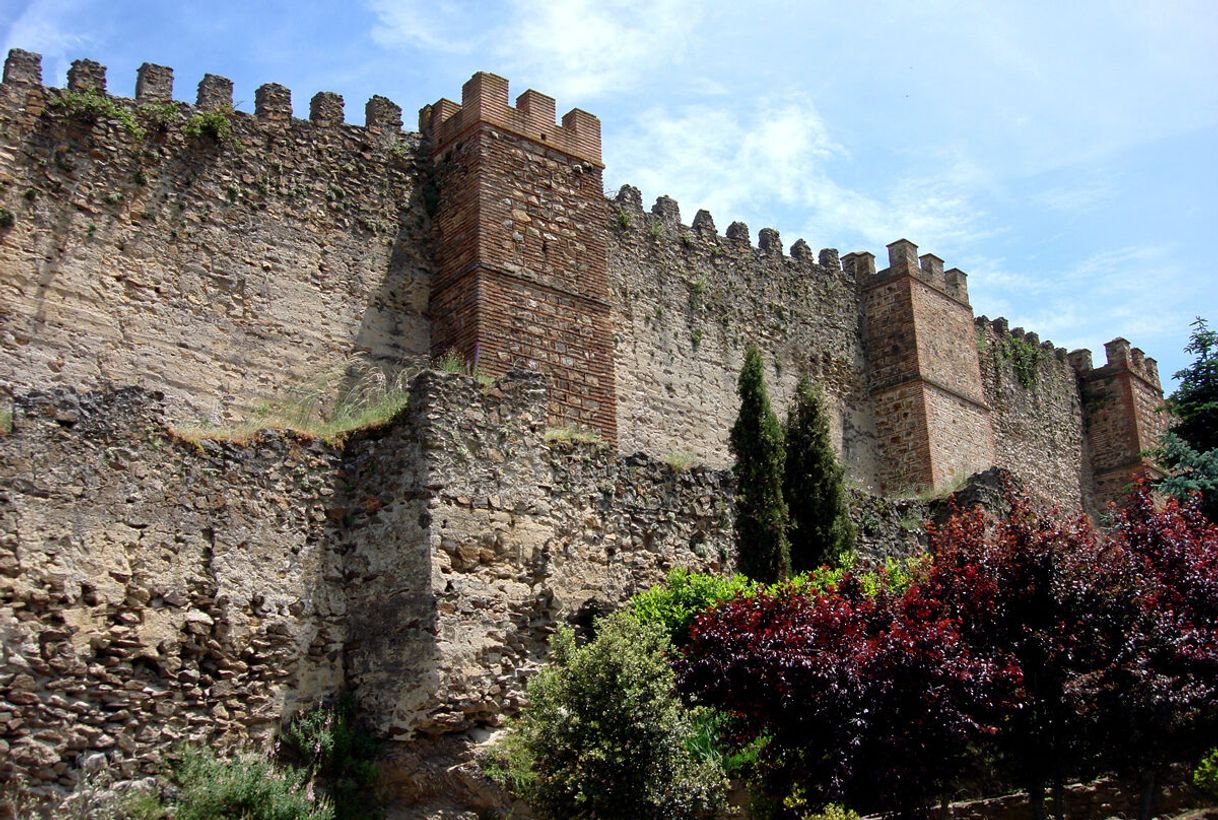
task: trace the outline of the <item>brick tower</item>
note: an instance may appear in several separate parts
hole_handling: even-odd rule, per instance
[[[943,261],[932,254],[917,255],[917,246],[903,239],[888,245],[889,267],[877,273],[872,253],[850,253],[842,259],[855,276],[862,294],[866,364],[882,458],[881,489],[888,493],[927,488],[940,488],[995,463],[995,445],[989,407],[985,401],[977,355],[972,309],[968,299],[965,273],[957,269],[943,270]]]
[[[572,109],[556,124],[554,99],[528,89],[510,106],[507,80],[489,73],[476,73],[463,87],[461,105],[444,99],[420,111],[420,127],[431,140],[438,185],[438,270],[431,289],[432,349],[438,355],[453,351],[484,373],[497,377],[516,365],[540,370],[550,375],[550,422],[592,429],[611,442],[616,440],[615,380],[606,247],[606,206],[603,191],[599,119],[585,112]]]
[[[1094,479],[1096,506],[1120,499],[1126,486],[1143,473],[1161,474],[1142,453],[1157,444],[1171,417],[1158,409],[1164,404],[1156,361],[1121,337],[1105,344],[1106,365],[1093,369],[1090,350],[1076,350],[1068,356],[1078,376],[1085,423],[1086,438]]]

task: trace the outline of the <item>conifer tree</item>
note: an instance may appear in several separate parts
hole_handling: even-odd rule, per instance
[[[1211,330],[1205,320],[1199,317],[1192,325],[1194,329],[1185,350],[1198,356],[1190,366],[1173,374],[1179,381],[1179,387],[1166,401],[1167,407],[1178,421],[1175,426],[1161,437],[1158,447],[1151,451],[1154,457],[1170,474],[1159,481],[1157,489],[1184,501],[1194,491],[1202,494],[1202,512],[1213,521],[1218,522],[1218,331]]]
[[[761,353],[755,345],[749,345],[738,383],[740,410],[730,435],[730,447],[736,459],[734,470],[736,481],[736,530],[740,571],[750,578],[765,582],[775,582],[790,574],[790,556],[787,538],[787,510],[782,491],[784,454],[781,426],[770,405],[765,385]]]
[[[832,446],[823,391],[806,377],[802,377],[797,387],[795,401],[788,414],[784,437],[786,454],[783,489],[789,517],[788,537],[793,571],[798,573],[815,569],[826,564],[841,564],[851,554],[856,530],[849,516],[843,482],[844,470]]]

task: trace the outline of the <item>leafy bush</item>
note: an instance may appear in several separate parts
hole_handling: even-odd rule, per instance
[[[233,134],[230,116],[232,112],[224,110],[213,110],[204,112],[198,112],[189,118],[183,128],[184,134],[195,139],[208,138],[218,143],[223,143],[232,139]]]
[[[313,800],[305,793],[306,772],[291,768],[279,769],[263,758],[247,755],[230,760],[219,759],[210,750],[194,747],[185,747],[173,771],[173,780],[180,790],[174,808],[174,820],[212,820],[234,817],[252,820],[328,820],[334,817],[333,808],[324,800]]]
[[[0,208],[0,230],[6,229],[12,227],[15,223],[16,219],[14,214],[9,210],[5,208]]]
[[[690,714],[673,694],[673,673],[663,653],[666,642],[662,629],[620,614],[600,620],[597,638],[577,647],[573,631],[564,627],[551,639],[551,662],[528,684],[529,704],[487,758],[495,762],[487,768],[546,817],[692,817],[721,805],[726,781],[716,765],[698,758],[689,750],[694,732]]]
[[[916,584],[900,596],[883,589],[869,596],[858,578],[848,573],[826,592],[804,593],[787,584],[727,603],[703,615],[694,625],[685,655],[677,664],[679,689],[697,702],[741,718],[746,738],[766,736],[758,759],[771,794],[788,795],[800,784],[814,804],[837,800],[879,809],[912,810],[945,792],[970,744],[996,729],[1008,711],[1018,680],[1017,671],[972,655],[960,639],[958,623],[937,615],[942,606]]]
[[[1196,786],[1213,798],[1218,799],[1218,748],[1215,748],[1203,759],[1193,772],[1193,781]]]
[[[659,627],[673,646],[682,647],[688,640],[689,629],[698,615],[720,603],[740,596],[753,594],[760,586],[741,575],[726,576],[691,572],[686,569],[679,568],[670,571],[665,582],[633,596],[628,604],[629,615],[642,624]]]
[[[310,778],[317,777],[333,802],[336,818],[368,818],[380,816],[380,805],[374,793],[379,774],[376,760],[380,752],[380,744],[358,720],[354,699],[347,695],[336,702],[315,707],[297,716],[286,726],[281,742],[284,755],[304,767]]]

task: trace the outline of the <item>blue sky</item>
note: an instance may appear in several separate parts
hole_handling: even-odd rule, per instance
[[[144,60],[173,66],[179,99],[193,101],[194,87],[205,71],[233,78],[239,107],[250,110],[257,85],[275,81],[292,88],[298,116],[319,89],[343,93],[351,122],[362,122],[363,102],[372,94],[388,95],[410,113],[442,96],[459,99],[461,83],[478,69],[509,77],[514,95],[530,87],[557,97],[559,113],[580,106],[602,118],[607,188],[628,182],[642,188],[646,203],[663,193],[678,199],[686,223],[700,206],[709,208],[721,230],[734,219],[779,230],[786,246],[803,236],[812,246],[872,251],[885,260],[884,245],[903,236],[968,272],[974,312],[1008,319],[1070,349],[1089,346],[1102,364],[1102,343],[1120,334],[1159,360],[1164,381],[1189,361],[1182,351],[1194,315],[1218,322],[1218,191],[1218,3],[1208,0],[1021,2],[698,2],[694,0],[597,0],[483,3],[454,0],[371,0],[337,3],[0,0],[2,46],[41,51],[47,84],[62,85],[70,61],[87,56],[108,65],[111,93],[131,94],[136,69]]]

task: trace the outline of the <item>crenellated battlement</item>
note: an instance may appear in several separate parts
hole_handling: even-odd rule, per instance
[[[1041,341],[1038,334],[1034,332],[1026,332],[1021,327],[1010,328],[1008,320],[1002,317],[998,317],[992,320],[983,314],[975,318],[974,322],[977,330],[989,330],[1001,339],[1012,339],[1027,346],[1038,348],[1047,355],[1051,355],[1058,361],[1062,363],[1069,361],[1069,355],[1064,347],[1059,347],[1049,340]],[[1090,357],[1090,351],[1082,351]]]
[[[563,115],[561,124],[556,123],[556,102],[554,98],[530,89],[518,96],[514,108],[509,101],[509,84],[507,79],[487,72],[477,72],[463,85],[460,105],[445,98],[420,110],[419,119],[420,130],[430,137],[437,152],[441,152],[477,125],[490,125],[551,147],[574,158],[586,161],[602,168],[600,120],[596,117],[580,109],[572,109]]]
[[[900,239],[887,246],[889,266],[877,272],[875,268],[875,256],[867,252],[855,252],[844,257],[859,283],[865,290],[901,276],[909,276],[963,303],[968,304],[967,275],[958,268],[944,269],[944,260],[931,253],[918,255],[918,246],[906,239]]]
[[[762,228],[758,233],[757,243],[753,244],[748,225],[741,221],[732,222],[722,236],[718,233],[713,216],[706,209],[699,209],[689,227],[681,222],[679,202],[665,195],[658,197],[648,213],[643,210],[641,191],[632,185],[623,185],[611,201],[631,225],[637,220],[642,224],[657,224],[661,232],[681,241],[686,247],[695,238],[700,242],[708,243],[722,250],[751,253],[760,258],[773,259],[784,259],[794,262],[814,265],[834,271],[842,271],[842,262],[835,248],[823,248],[814,256],[811,246],[803,239],[797,239],[786,251],[776,228]]]
[[[1099,368],[1094,368],[1091,350],[1081,349],[1073,351],[1069,354],[1069,360],[1081,378],[1107,377],[1114,373],[1127,372],[1138,377],[1153,387],[1162,390],[1156,359],[1147,356],[1140,348],[1132,347],[1128,340],[1118,337],[1104,344],[1106,364]]]
[[[110,94],[107,87],[107,68],[94,60],[81,59],[73,62],[67,74],[66,91],[77,93],[93,93],[121,101],[131,99],[136,105],[173,102],[174,70],[169,67],[144,62],[138,69],[133,99]],[[3,87],[17,91],[42,93],[56,89],[43,86],[40,54],[13,48],[8,54],[4,66]],[[293,117],[291,90],[279,84],[268,83],[256,88],[254,120],[268,125],[281,126],[301,121]],[[383,97],[374,95],[366,104],[364,129],[380,137],[397,135],[402,129],[401,107]],[[198,85],[194,106],[200,111],[233,111],[233,81],[219,75],[205,74]],[[318,127],[359,126],[345,123],[343,97],[335,93],[322,91],[311,99],[309,121]]]
[[[174,398],[217,405],[216,419],[275,380],[267,361],[304,362],[351,347],[396,362],[408,355],[458,354],[491,376],[521,366],[549,373],[551,421],[599,430],[606,439],[658,451],[695,445],[715,460],[729,457],[726,441],[740,352],[754,342],[772,356],[777,394],[784,401],[801,373],[822,379],[839,404],[843,454],[861,482],[894,490],[941,485],[1040,443],[1027,471],[1051,462],[1060,474],[1092,478],[1079,450],[1053,449],[1072,430],[1069,407],[1080,408],[1078,438],[1104,457],[1104,475],[1117,476],[1150,441],[1146,410],[1162,400],[1156,363],[1121,338],[1106,345],[1106,365],[1094,368],[1089,351],[1067,352],[1000,318],[972,317],[966,273],[902,237],[889,245],[884,266],[869,252],[822,249],[698,209],[687,226],[677,200],[661,195],[649,205],[632,185],[604,196],[600,120],[577,108],[558,119],[555,99],[530,88],[512,100],[507,78],[481,71],[464,83],[458,102],[443,98],[419,110],[420,134],[402,132],[402,107],[381,95],[366,101],[363,126],[346,123],[345,98],[330,90],[311,95],[304,120],[293,113],[306,100],[277,82],[258,86],[247,111],[234,111],[234,81],[214,73],[201,76],[190,103],[175,100],[175,71],[153,62],[138,66],[132,98],[116,96],[104,65],[86,58],[71,64],[63,89],[45,87],[40,55],[14,48],[7,56],[0,88],[7,229],[0,230],[0,258],[17,284],[21,327],[0,342],[11,362],[0,382],[142,379],[173,384]],[[44,320],[45,297],[36,277],[53,272],[62,297]],[[978,354],[986,339],[1033,379],[1015,384],[1012,365]],[[203,140],[219,122],[212,111],[228,116],[224,139]],[[1054,432],[1037,440],[1020,413]],[[256,351],[237,364],[231,348]]]

